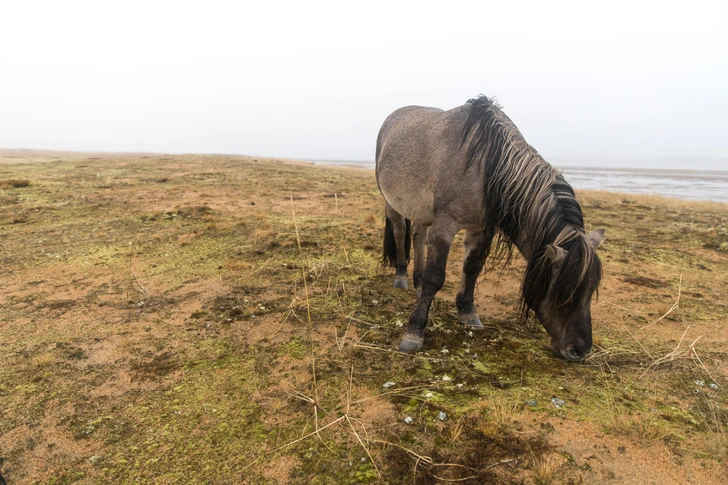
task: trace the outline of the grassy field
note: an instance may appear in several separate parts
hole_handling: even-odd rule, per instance
[[[456,237],[445,286],[435,302],[423,352],[410,356],[394,351],[415,300],[414,291],[392,289],[393,271],[380,268],[383,206],[372,172],[274,160],[222,156],[6,154],[0,158],[0,471],[9,484],[177,483],[181,484],[508,483],[725,483],[728,464],[728,206],[595,192],[579,193],[589,229],[605,227],[607,239],[599,250],[606,275],[593,310],[595,350],[584,364],[571,364],[554,356],[540,323],[519,321],[518,291],[523,263],[495,269],[480,279],[475,300],[486,329],[475,334],[459,326],[453,298],[459,282],[462,233]]]

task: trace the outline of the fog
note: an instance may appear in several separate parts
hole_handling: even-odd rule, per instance
[[[32,2],[4,2],[0,8],[0,148],[183,153],[230,153],[277,157],[372,161],[377,132],[384,118],[397,107],[414,104],[450,109],[481,93],[496,97],[532,145],[554,164],[664,164],[660,160],[728,169],[728,5],[719,1],[629,1],[601,2],[360,2],[356,7],[347,2]]]

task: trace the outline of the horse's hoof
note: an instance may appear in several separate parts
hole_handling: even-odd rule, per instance
[[[400,343],[398,350],[404,353],[412,353],[421,350],[422,346],[421,342],[414,341],[409,339],[403,338]]]
[[[472,317],[467,317],[460,322],[466,327],[477,330],[485,328],[479,318],[480,317],[476,315]]]
[[[394,282],[393,287],[396,288],[407,289],[408,287],[408,283],[406,279],[395,279]]]

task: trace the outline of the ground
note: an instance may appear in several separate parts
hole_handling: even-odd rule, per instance
[[[524,266],[517,256],[509,267],[496,266],[480,279],[475,300],[486,330],[472,333],[458,325],[453,298],[459,282],[462,234],[457,235],[445,285],[435,302],[423,352],[408,356],[394,351],[416,298],[412,290],[392,289],[393,272],[380,266],[383,204],[371,171],[248,157],[62,154],[6,151],[0,155],[0,471],[9,484],[181,483],[248,484],[433,483],[724,483],[728,470],[728,330],[728,209],[726,205],[592,192],[578,193],[589,229],[605,227],[607,238],[599,250],[606,275],[593,308],[595,350],[584,363],[568,363],[551,353],[546,333],[536,321],[519,319],[518,289]]]

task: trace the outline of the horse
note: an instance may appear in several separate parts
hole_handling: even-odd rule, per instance
[[[552,351],[570,361],[582,361],[592,349],[591,300],[602,279],[602,267],[596,250],[605,237],[603,228],[585,233],[582,210],[571,187],[559,171],[553,167],[530,145],[494,99],[481,95],[463,105],[447,111],[431,107],[409,106],[396,110],[385,120],[377,136],[375,178],[386,205],[382,264],[395,267],[394,288],[407,288],[411,245],[414,249],[413,280],[418,300],[398,347],[401,352],[411,353],[422,349],[431,301],[444,284],[447,259],[455,234],[463,228],[465,250],[460,287],[455,300],[460,322],[468,328],[484,329],[474,305],[474,287],[488,257],[505,265],[511,261],[514,245],[527,261],[520,293],[521,315],[525,318],[534,313],[550,336]]]

